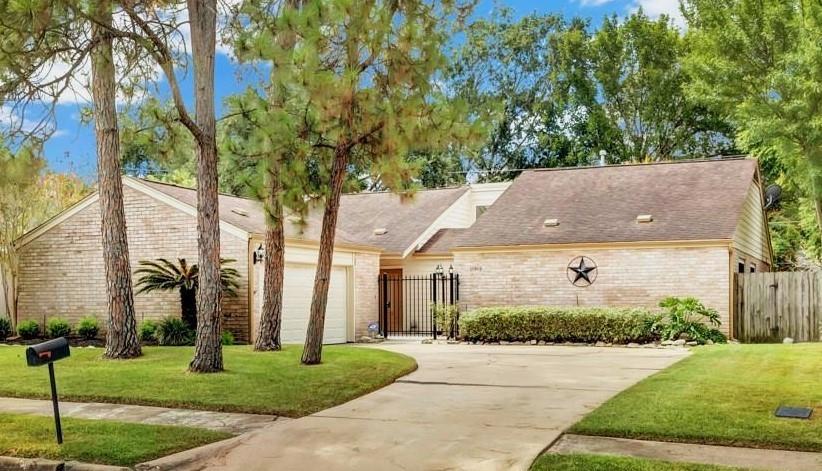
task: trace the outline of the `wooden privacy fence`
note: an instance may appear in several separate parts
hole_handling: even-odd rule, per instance
[[[822,274],[815,272],[761,272],[761,273],[736,274],[736,288],[734,320],[734,336],[742,342],[780,342],[787,336],[798,342],[819,341],[822,318]]]

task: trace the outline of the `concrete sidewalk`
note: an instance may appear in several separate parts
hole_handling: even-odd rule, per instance
[[[60,401],[61,416],[67,417],[159,425],[171,425],[201,428],[236,434],[246,433],[270,425],[275,421],[286,421],[290,419],[275,416],[235,413],[228,413],[144,406],[97,403],[81,403]],[[0,398],[0,413],[28,414],[52,416],[52,401],[10,398]]]
[[[238,437],[207,452],[193,451],[149,463],[146,469],[201,469],[247,471],[280,469],[369,470],[527,470],[538,454],[568,427],[616,393],[689,354],[683,350],[633,349],[580,347],[386,344],[378,347],[414,356],[420,366],[417,371],[387,387],[347,403],[310,416],[263,428]],[[185,457],[187,465],[173,461]]]
[[[562,436],[548,451],[549,453],[566,454],[574,453],[620,455],[660,460],[725,466],[738,468],[779,471],[822,471],[822,453],[801,452],[793,451],[705,445],[695,444],[663,442],[567,434]]]

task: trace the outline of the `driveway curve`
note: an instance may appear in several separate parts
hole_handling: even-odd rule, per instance
[[[414,356],[420,366],[417,371],[380,390],[344,404],[307,417],[269,426],[241,436],[231,446],[197,464],[196,469],[250,471],[267,470],[527,470],[534,458],[565,429],[612,396],[649,375],[667,367],[687,355],[686,350],[540,346],[487,346],[404,343],[385,343],[378,347]]]

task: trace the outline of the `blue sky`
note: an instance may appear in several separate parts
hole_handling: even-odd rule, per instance
[[[81,110],[89,104],[81,98],[73,97],[58,105],[56,111],[56,131],[53,137],[46,143],[45,152],[51,168],[56,171],[73,171],[90,180],[96,179],[96,163],[94,134],[91,126],[80,124]],[[560,13],[566,16],[579,16],[591,18],[596,25],[604,16],[611,14],[625,15],[641,6],[649,15],[654,16],[665,13],[678,17],[678,0],[496,0],[481,0],[475,11],[475,17],[487,17],[493,13],[494,5],[506,5],[513,9],[516,16],[520,16],[535,12],[549,12]],[[243,88],[236,68],[228,56],[222,53],[217,55],[216,68],[217,99],[220,104],[225,97]],[[186,97],[191,95],[191,80],[183,80],[182,85]],[[9,119],[1,114],[0,119]]]

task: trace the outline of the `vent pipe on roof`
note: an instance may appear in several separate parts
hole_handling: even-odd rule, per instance
[[[546,219],[544,222],[544,227],[555,227],[559,225],[559,220],[555,218],[551,218],[553,219]]]
[[[373,230],[373,234],[378,236],[383,235],[384,235],[389,231],[385,228],[377,228]]]
[[[653,221],[653,219],[652,215],[648,214],[640,214],[642,215],[638,215],[636,219],[638,223],[649,223]]]

